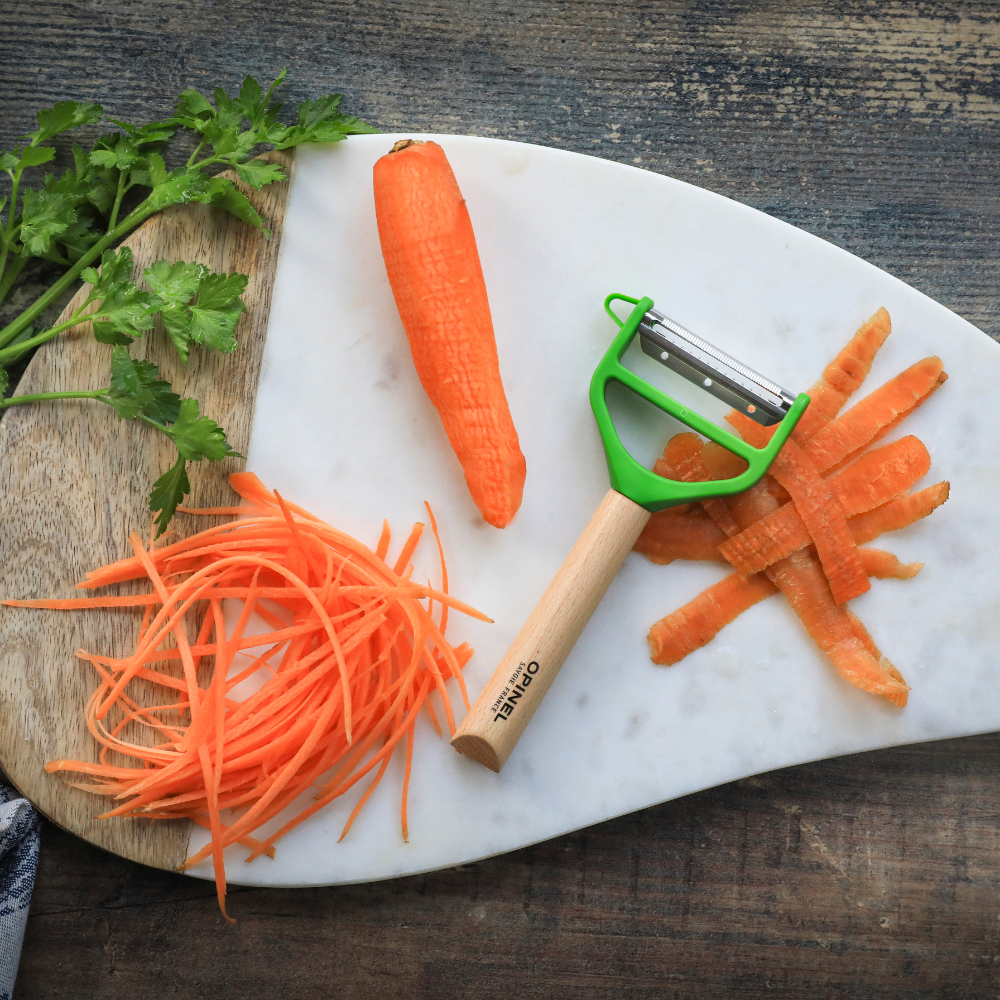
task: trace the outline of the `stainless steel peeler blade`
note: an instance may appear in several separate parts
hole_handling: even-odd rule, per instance
[[[796,398],[788,391],[709,343],[654,309],[648,309],[639,326],[640,341],[643,352],[729,405],[745,413],[759,424],[766,426],[781,422]]]

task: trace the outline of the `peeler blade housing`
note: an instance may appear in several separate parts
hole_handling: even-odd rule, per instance
[[[808,394],[791,395],[788,391],[654,310],[651,298],[636,299],[616,293],[607,297],[604,308],[621,329],[591,378],[590,399],[605,450],[612,488],[651,511],[708,498],[732,495],[749,489],[765,474],[809,403]],[[747,470],[731,479],[702,482],[680,482],[662,478],[636,461],[624,446],[609,413],[606,397],[607,387],[614,380],[700,434],[721,445],[748,462]],[[622,357],[636,336],[640,336],[643,351],[707,392],[738,409],[765,426],[777,425],[766,448],[756,449],[636,375],[622,364]],[[634,306],[623,322],[610,307],[617,300]]]

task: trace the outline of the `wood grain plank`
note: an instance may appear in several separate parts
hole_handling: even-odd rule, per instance
[[[1000,831],[995,790],[1000,779],[1000,737],[993,735],[882,751],[796,767],[702,792],[513,853],[460,868],[372,884],[308,889],[231,888],[227,908],[239,921],[235,929],[221,921],[211,885],[100,854],[55,830],[46,837],[17,990],[18,1000],[47,1000],[54,995],[121,1000],[164,995],[207,1000],[227,991],[247,1000],[319,1000],[330,996],[387,1000],[503,1000],[511,996],[552,1000],[721,1000],[782,997],[788,1000],[994,1000],[1000,939],[996,901],[1000,883]]]
[[[9,410],[0,424],[0,552],[4,552],[3,597],[74,596],[73,586],[90,569],[129,554],[127,538],[132,530],[149,533],[148,495],[153,480],[173,464],[172,445],[158,432],[137,422],[119,422],[111,409],[88,400],[28,405]],[[86,727],[82,709],[95,683],[90,667],[73,656],[76,648],[118,657],[134,646],[138,616],[104,611],[76,613],[5,609],[0,621],[0,764],[16,786],[53,822],[106,850],[155,867],[174,868],[186,855],[189,822],[144,823],[128,818],[96,820],[104,801],[67,785],[65,776],[46,774],[42,765],[53,759],[96,760],[96,744]],[[157,260],[195,260],[219,272],[239,271],[250,276],[244,299],[248,310],[237,327],[238,351],[228,355],[194,349],[185,369],[160,328],[136,344],[131,353],[154,362],[182,395],[200,399],[203,412],[220,422],[234,448],[244,453],[248,444],[287,189],[284,182],[257,190],[242,188],[272,228],[272,240],[219,209],[193,204],[176,206],[149,220],[126,241],[135,255],[137,273]],[[39,349],[18,387],[18,394],[106,386],[112,348],[93,342],[86,322]],[[190,465],[191,503],[210,506],[232,501],[227,475],[243,467],[240,459]],[[154,705],[163,693],[140,681],[136,690],[140,702]],[[73,314],[84,290],[66,307],[63,318]],[[270,154],[273,161],[291,165],[289,154]]]

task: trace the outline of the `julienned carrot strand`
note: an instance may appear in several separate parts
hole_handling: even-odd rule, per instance
[[[144,607],[139,639],[130,657],[120,659],[78,651],[94,668],[100,681],[85,706],[85,720],[100,748],[100,762],[50,761],[45,770],[91,776],[77,785],[112,802],[104,817],[130,815],[156,820],[187,818],[211,831],[209,844],[186,861],[184,868],[212,857],[220,907],[225,915],[224,848],[237,842],[247,847],[251,858],[272,853],[275,840],[378,769],[359,806],[374,792],[399,741],[406,740],[400,819],[403,836],[408,836],[408,794],[413,761],[416,716],[425,707],[439,730],[428,696],[438,691],[450,730],[455,726],[446,681],[456,677],[467,705],[461,671],[472,652],[466,643],[454,649],[443,637],[449,608],[490,620],[448,595],[447,569],[433,513],[428,509],[441,563],[441,589],[412,583],[410,562],[422,526],[416,525],[394,566],[385,563],[390,535],[385,527],[376,552],[266,490],[257,478],[245,473],[237,479],[239,492],[255,506],[236,510],[253,515],[155,549],[132,538],[134,557],[91,572],[83,586],[89,589],[137,577],[151,581],[153,593],[122,602],[96,597],[46,605],[69,609],[99,606]],[[274,818],[319,781],[326,781],[313,802],[266,842],[252,837],[253,828]],[[177,702],[143,707],[125,689],[141,681],[175,693]],[[239,703],[230,695],[234,687],[266,667],[263,687]],[[242,601],[237,622],[227,636],[222,600]],[[154,737],[155,747],[124,739],[132,723]],[[194,642],[187,642],[189,619],[208,606]],[[196,677],[204,659],[214,658],[212,677],[203,688]],[[266,623],[267,632],[249,636],[255,614]],[[234,665],[240,650],[254,650],[247,665]],[[221,820],[224,809],[238,810],[232,822]],[[120,767],[119,757],[139,766]]]
[[[391,537],[391,532],[388,520],[384,520],[381,534],[375,550],[375,554],[377,558],[384,560],[389,548]]]
[[[424,501],[439,554],[439,561],[441,576],[441,590],[444,594],[448,594],[448,580],[447,567],[442,543],[435,516],[428,501]],[[447,602],[442,602],[442,608],[438,626],[440,633],[444,634],[447,626],[448,606]]]
[[[173,630],[182,661],[189,690],[190,711],[193,719],[197,716],[199,704],[198,686],[194,662],[187,636],[182,624],[178,623]],[[154,587],[164,601],[164,611],[170,606],[169,594],[137,532],[133,532],[129,539],[130,544],[145,569]]]
[[[411,557],[416,548],[422,534],[424,525],[418,521],[414,525],[399,555],[393,568],[394,573],[398,575],[404,573]]]

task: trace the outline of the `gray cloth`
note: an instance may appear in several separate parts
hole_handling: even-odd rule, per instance
[[[32,806],[11,787],[0,781],[0,1000],[11,1000],[19,962],[39,855],[39,818]]]

